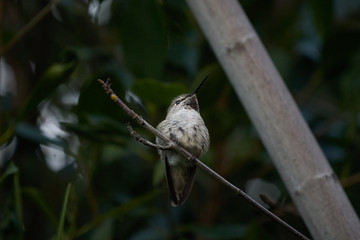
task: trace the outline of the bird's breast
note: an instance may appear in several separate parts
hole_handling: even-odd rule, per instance
[[[209,134],[204,122],[200,115],[197,111],[191,110],[183,110],[167,117],[168,124],[167,135],[174,140],[191,153],[198,157],[202,154],[208,149],[209,145]]]

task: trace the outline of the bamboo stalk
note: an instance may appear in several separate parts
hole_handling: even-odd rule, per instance
[[[293,200],[312,235],[316,239],[360,239],[360,222],[331,167],[306,123],[292,97],[241,7],[237,0],[187,0],[193,13],[241,101],[250,117],[282,178]]]

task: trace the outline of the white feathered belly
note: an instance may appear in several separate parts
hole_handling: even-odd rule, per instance
[[[203,120],[198,112],[194,110],[183,110],[171,116],[171,119],[166,119],[158,125],[158,129],[168,137],[179,144],[192,154],[198,157],[208,150],[209,144],[209,134]],[[174,152],[166,154],[168,155],[169,166],[179,165],[186,164],[187,161],[182,160],[180,156]],[[158,138],[156,142],[159,142]]]

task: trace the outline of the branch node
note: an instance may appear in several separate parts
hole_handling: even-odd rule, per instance
[[[101,79],[98,79],[98,81],[102,86],[106,93],[110,94],[111,96],[114,95],[116,96],[113,92],[111,88],[111,83],[109,77],[106,81],[106,82]],[[111,98],[115,101],[112,97]]]
[[[236,41],[231,45],[230,45],[225,48],[227,53],[231,53],[230,54],[236,51],[240,51],[246,48],[243,46],[250,40],[257,36],[253,33],[251,33],[244,36],[240,39]]]
[[[172,148],[171,144],[164,146],[156,144],[155,144],[151,142],[146,139],[142,138],[135,130],[134,131],[130,123],[128,123],[130,122],[126,123],[126,127],[127,127],[129,131],[131,136],[137,141],[147,146],[155,148],[159,150],[168,150],[172,149]]]
[[[139,125],[143,126],[145,123],[144,119],[139,115],[138,116],[135,112],[131,110],[133,114],[133,118]]]
[[[188,160],[192,162],[193,163],[195,163],[197,158],[195,155],[192,155],[188,157]]]

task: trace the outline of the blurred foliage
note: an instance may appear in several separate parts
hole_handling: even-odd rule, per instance
[[[308,235],[307,231],[249,119],[184,1],[164,0],[62,0],[0,57],[0,239],[133,239],[293,239],[291,235],[199,170],[191,196],[183,207],[172,208],[169,203],[162,165],[155,150],[141,145],[130,137],[124,125],[130,119],[106,95],[96,80],[110,78],[117,94],[150,123],[156,126],[165,116],[167,107],[173,97],[181,93],[190,92],[202,77],[210,73],[209,79],[198,94],[201,113],[211,134],[211,149],[201,159],[226,178],[246,191],[260,194],[267,193],[277,206],[274,211],[294,227]],[[355,0],[269,1],[245,0],[241,3],[293,95],[331,164],[341,180],[356,211],[360,212],[360,137],[360,67],[360,2]],[[0,1],[0,46],[3,50],[17,34],[49,1],[44,0],[22,1]],[[137,131],[146,138],[154,141],[154,136],[133,124]],[[260,179],[267,183],[250,189],[249,180]],[[276,198],[264,189],[270,182],[277,189]]]

